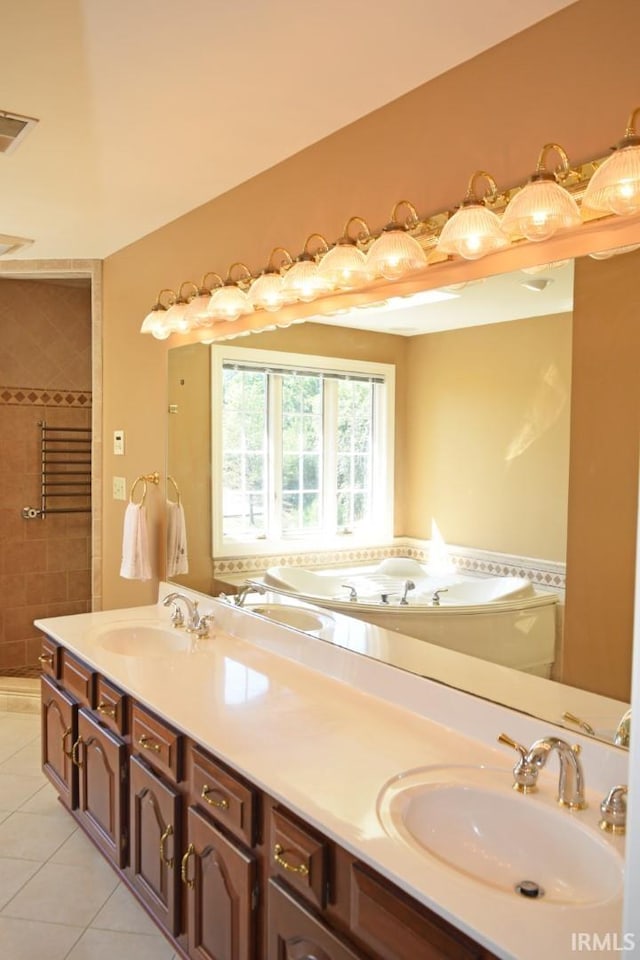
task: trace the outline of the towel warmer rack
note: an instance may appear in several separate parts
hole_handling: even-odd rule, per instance
[[[40,429],[41,475],[40,508],[24,507],[21,514],[25,519],[44,518],[49,514],[91,513],[91,428],[50,426],[43,420],[38,422]]]

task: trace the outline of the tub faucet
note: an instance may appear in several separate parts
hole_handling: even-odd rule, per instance
[[[242,607],[244,604],[248,595],[253,592],[263,595],[266,593],[265,588],[257,584],[247,583],[234,595],[232,595],[232,599],[235,606]]]
[[[349,591],[349,596],[348,598],[350,602],[358,602],[357,590],[353,585],[345,583],[340,585]]]
[[[545,765],[551,753],[557,751],[560,764],[560,768],[557,800],[562,805],[572,809],[583,809],[586,805],[584,794],[584,775],[579,757],[580,749],[578,745],[571,746],[566,741],[553,736],[536,740],[529,750],[504,734],[500,734],[498,741],[511,747],[521,754],[513,769],[514,777],[513,789],[523,793],[536,791],[538,773]]]
[[[189,597],[177,592],[172,592],[165,597],[163,604],[165,606],[173,605],[173,613],[171,618],[172,622],[175,627],[181,627],[185,625],[185,619],[179,604],[180,600],[184,605],[187,616],[186,623],[186,628],[187,632],[196,634],[199,637],[206,637],[208,634],[209,624],[212,619],[212,615],[205,615],[201,616],[198,610],[198,601],[192,601]]]
[[[407,596],[408,592],[415,589],[415,583],[409,579],[405,581],[403,593],[400,602],[401,605],[408,605],[408,601]]]
[[[631,707],[624,714],[620,720],[616,729],[614,740],[614,744],[620,746],[629,747],[631,730]]]
[[[433,592],[432,603],[433,606],[440,606],[440,594],[445,593],[443,592],[448,592],[448,588],[439,588]]]

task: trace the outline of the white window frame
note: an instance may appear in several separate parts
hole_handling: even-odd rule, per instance
[[[346,549],[383,543],[393,538],[394,491],[395,385],[395,365],[375,362],[239,347],[223,343],[211,345],[211,423],[212,477],[211,492],[213,557],[262,555],[276,553],[287,553],[321,549]],[[296,367],[319,372],[333,371],[385,378],[385,390],[376,392],[374,420],[376,441],[373,448],[373,515],[379,522],[364,529],[348,533],[314,535],[306,534],[278,539],[271,537],[242,539],[223,536],[222,515],[222,432],[220,428],[222,411],[223,364],[228,363],[256,363],[265,366]]]

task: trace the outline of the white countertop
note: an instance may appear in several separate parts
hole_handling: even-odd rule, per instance
[[[37,626],[281,802],[504,960],[565,960],[571,953],[572,932],[613,933],[621,930],[621,899],[602,905],[569,906],[522,899],[488,888],[387,835],[377,817],[375,801],[387,780],[406,770],[427,765],[487,764],[504,768],[505,781],[510,783],[514,756],[495,741],[502,730],[525,744],[549,734],[567,737],[559,728],[264,620],[212,598],[180,590],[199,599],[201,612],[213,612],[216,619],[211,638],[196,643],[192,652],[142,658],[113,653],[96,641],[95,634],[109,624],[161,620],[169,626],[169,611],[161,605],[38,620]],[[589,809],[576,813],[558,811],[559,816],[578,816],[597,830],[598,804],[611,785],[627,782],[627,755],[621,750],[572,734],[582,745]],[[551,803],[558,789],[556,765],[540,774],[540,793],[522,801]],[[624,841],[614,837],[611,842],[621,851]],[[162,583],[160,596],[175,588]],[[366,625],[354,621],[358,632]]]

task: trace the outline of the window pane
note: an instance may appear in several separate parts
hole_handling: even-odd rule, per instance
[[[344,455],[339,455],[337,459],[337,487],[339,491],[351,485],[351,457]]]
[[[298,494],[285,494],[282,499],[282,524],[283,530],[288,531],[299,528],[299,499]]]
[[[319,469],[320,463],[318,455],[310,455],[308,454],[303,457],[302,463],[303,467],[303,489],[308,491],[319,489]]]
[[[339,528],[344,528],[349,524],[350,518],[349,512],[350,510],[350,499],[348,495],[343,494],[339,494],[337,500],[337,522]]]
[[[305,493],[302,498],[303,502],[303,525],[305,529],[313,527],[317,527],[319,521],[320,511],[320,503],[318,493]]]
[[[353,473],[353,478],[354,488],[362,490],[368,485],[368,469],[369,461],[368,457],[360,455],[354,455],[353,460],[353,464],[354,468]]]
[[[225,368],[223,372],[223,401],[222,424],[223,460],[223,535],[248,536],[263,535],[265,522],[266,470],[266,441],[267,383],[265,373],[258,371],[241,371]]]
[[[306,451],[319,451],[321,444],[321,418],[313,416],[305,416],[303,422],[303,449]]]
[[[299,471],[299,459],[297,455],[291,455],[287,454],[283,456],[282,481],[282,485],[283,489],[289,491],[298,490],[300,486]]]

